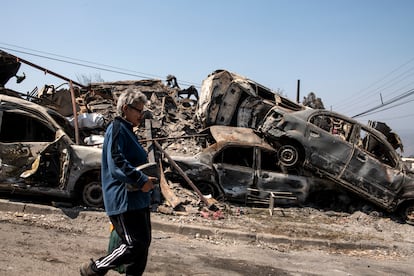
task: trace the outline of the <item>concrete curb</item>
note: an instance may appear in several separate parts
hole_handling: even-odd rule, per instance
[[[234,230],[223,229],[194,225],[182,224],[170,222],[167,223],[152,215],[152,228],[155,230],[195,237],[201,237],[205,238],[212,237],[229,240],[239,240],[247,242],[261,242],[275,244],[282,244],[299,247],[322,247],[336,249],[349,249],[347,250],[358,249],[370,250],[377,249],[387,249],[391,247],[366,241],[356,242],[341,242],[319,239],[311,239],[282,236],[260,233],[250,233]],[[81,210],[83,209],[63,208],[59,208],[28,203],[14,202],[8,200],[0,199],[0,211],[14,212],[45,215],[51,214],[64,215],[71,217],[76,217],[81,212],[86,216],[107,217],[104,212]]]

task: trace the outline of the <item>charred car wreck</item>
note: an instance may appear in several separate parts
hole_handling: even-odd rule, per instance
[[[240,202],[259,201],[268,200],[270,192],[281,196],[276,196],[276,202],[280,204],[299,204],[305,202],[311,188],[313,179],[307,177],[284,173],[277,160],[277,151],[249,128],[221,126],[211,126],[203,132],[208,133],[206,137],[206,146],[202,151],[194,156],[172,156],[173,159],[203,193],[212,195],[216,198]],[[177,180],[185,185],[185,183],[176,172],[172,171],[168,174],[168,179]]]
[[[225,70],[216,70],[203,81],[199,100],[196,111],[196,115],[202,126],[207,127],[213,125],[222,125],[253,128],[257,129],[263,121],[264,116],[268,113],[270,109],[276,105],[291,110],[298,110],[305,109],[305,107],[292,101],[249,79]]]
[[[287,112],[275,107],[269,113],[261,126],[260,131],[278,152],[278,158],[282,166],[290,168],[302,168],[321,178],[327,178],[390,212],[395,211],[400,207],[405,216],[412,219],[414,207],[414,176],[402,160],[400,156],[382,133],[371,127],[363,125],[352,119],[330,111],[310,109],[292,112]]]
[[[255,129],[258,134],[266,139],[278,153],[275,160],[286,172],[302,175],[311,175],[322,180],[329,180],[334,183],[390,212],[401,210],[405,218],[412,223],[414,219],[414,175],[406,166],[396,149],[402,149],[402,144],[398,136],[390,131],[389,127],[379,122],[373,122],[368,125],[363,125],[352,119],[342,115],[322,109],[315,109],[294,103],[281,96],[250,80],[233,73],[221,70],[212,73],[203,83],[197,115],[203,126],[215,124],[249,127]]]
[[[96,207],[102,206],[102,195],[100,187],[100,172],[101,150],[96,148],[78,145],[74,144],[70,137],[49,113],[53,113],[54,118],[61,116],[51,110],[37,104],[21,99],[0,94],[0,189],[16,193],[47,195],[70,198],[74,199],[87,206]],[[62,116],[62,121],[67,120]]]
[[[143,126],[137,130],[137,134],[150,153],[151,171],[157,163],[152,142],[157,139],[203,194],[210,194],[217,198],[241,202],[270,200],[272,193],[279,193],[278,203],[304,203],[308,198],[309,194],[318,190],[320,185],[333,185],[346,190],[391,212],[402,209],[408,221],[413,221],[414,204],[413,175],[405,166],[395,148],[402,147],[397,135],[393,135],[388,128],[381,124],[365,126],[350,118],[321,109],[315,109],[296,103],[245,77],[223,70],[217,70],[204,79],[200,95],[195,88],[180,89],[175,76],[168,76],[166,86],[159,80],[124,81],[109,83],[93,83],[75,90],[77,112],[81,115],[94,113],[102,116],[101,124],[93,129],[81,129],[82,141],[86,142],[89,135],[103,135],[106,123],[113,119],[117,96],[128,88],[144,92],[150,101]],[[54,195],[79,199],[87,206],[102,206],[99,177],[100,163],[99,143],[93,147],[74,144],[76,134],[66,120],[73,110],[67,106],[72,104],[68,90],[61,92],[49,86],[31,95],[29,100],[19,99],[20,95],[3,87],[8,79],[16,75],[18,67],[9,64],[12,59],[6,59],[7,74],[2,71],[2,85],[0,94],[14,95],[15,97],[0,95],[0,188],[10,191]],[[181,176],[164,160],[165,175],[172,180],[176,180],[185,186]]]

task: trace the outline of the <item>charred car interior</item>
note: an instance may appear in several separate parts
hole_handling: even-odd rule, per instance
[[[304,203],[310,190],[312,179],[307,177],[284,173],[277,161],[277,152],[251,129],[247,128],[220,126],[211,126],[206,131],[210,140],[207,146],[199,153],[194,156],[178,156],[172,157],[194,183],[206,194],[212,194],[215,198],[241,202],[264,201],[268,200],[270,192],[286,195],[275,200],[280,204],[297,204]]]
[[[289,113],[281,112],[275,107],[262,125],[261,131],[278,151],[278,155],[283,165],[289,167],[297,167],[304,168],[318,177],[327,178],[389,211],[395,211],[399,206],[412,204],[412,195],[414,191],[414,178],[390,143],[382,133],[370,127],[361,125],[356,121],[326,110],[307,110]]]
[[[247,78],[225,70],[214,71],[203,81],[200,94],[194,86],[181,90],[174,75],[168,75],[165,83],[158,79],[93,83],[73,87],[67,84],[56,86],[47,85],[28,94],[23,94],[4,87],[8,80],[17,74],[19,61],[8,53],[0,52],[2,81],[0,91],[0,188],[13,193],[45,194],[69,198],[85,206],[98,207],[103,205],[100,190],[100,147],[105,128],[115,115],[115,107],[118,96],[128,88],[143,92],[149,99],[145,119],[136,132],[141,142],[147,149],[150,163],[142,169],[160,176],[160,202],[162,197],[171,209],[182,208],[187,200],[178,198],[193,189],[196,193],[194,204],[226,202],[303,205],[322,190],[331,189],[352,194],[361,201],[369,202],[389,212],[402,211],[405,221],[414,223],[414,175],[406,166],[397,150],[403,150],[402,140],[385,124],[377,121],[364,125],[353,119],[334,112],[297,103]]]
[[[48,113],[46,108],[22,99],[8,96],[0,95],[0,151],[1,155],[0,162],[0,189],[9,191],[13,193],[21,193],[54,195],[60,197],[72,198],[78,200],[87,206],[96,207],[102,206],[100,190],[100,157],[102,152],[98,149],[74,144],[63,130]]]

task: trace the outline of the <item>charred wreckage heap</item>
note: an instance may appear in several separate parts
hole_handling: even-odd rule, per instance
[[[143,92],[149,99],[142,126],[136,129],[136,133],[148,151],[152,173],[159,175],[161,191],[166,203],[158,207],[165,212],[199,210],[200,203],[212,210],[218,211],[217,206],[224,203],[215,199],[229,199],[241,202],[257,202],[269,204],[272,210],[274,203],[287,204],[303,204],[311,193],[318,190],[321,186],[330,187],[339,183],[338,190],[345,188],[389,211],[395,211],[400,204],[405,206],[405,216],[413,219],[414,182],[396,191],[375,191],[366,184],[355,184],[353,177],[329,171],[331,167],[335,170],[335,159],[324,163],[329,156],[321,152],[307,153],[306,140],[299,146],[288,133],[290,113],[304,114],[322,111],[313,118],[328,118],[332,124],[329,139],[337,139],[339,129],[346,130],[346,138],[343,134],[340,139],[357,144],[351,140],[357,137],[356,129],[361,128],[357,122],[339,114],[324,112],[322,101],[312,93],[299,104],[290,100],[251,80],[224,70],[218,70],[209,75],[203,82],[200,95],[193,85],[186,89],[180,88],[175,77],[168,75],[165,82],[157,79],[93,83],[86,86],[70,81],[69,89],[48,85],[24,95],[3,87],[12,76],[19,82],[25,77],[16,75],[22,60],[0,51],[1,66],[0,93],[26,99],[54,110],[67,118],[74,127],[68,135],[78,143],[99,148],[106,127],[115,115],[116,102],[119,95],[128,89]],[[408,171],[399,165],[399,157],[387,152],[403,147],[399,137],[383,123],[374,123],[385,135],[369,129],[372,140],[376,136],[388,140],[387,147],[365,148],[381,162],[380,167],[390,174],[382,163],[398,168],[408,176]],[[300,129],[300,123],[295,119],[292,126]],[[316,159],[321,166],[312,163]],[[321,158],[314,158],[317,153]],[[349,178],[342,180],[343,175]],[[401,180],[397,177],[401,187]]]
[[[103,83],[92,83],[86,87],[76,82],[76,86],[70,86],[68,82],[58,86],[48,85],[24,94],[5,88],[5,84],[14,76],[20,82],[25,78],[16,76],[22,59],[18,59],[14,56],[4,52],[0,52],[1,66],[1,78],[0,93],[19,98],[25,98],[29,101],[56,111],[68,119],[74,128],[65,130],[72,140],[82,145],[100,147],[106,127],[116,114],[116,103],[120,94],[127,89],[143,92],[149,100],[146,109],[142,126],[136,129],[136,133],[140,139],[143,145],[147,147],[150,161],[155,162],[158,156],[155,152],[162,150],[164,154],[173,153],[181,155],[194,155],[202,149],[200,138],[207,135],[198,133],[199,125],[194,117],[196,105],[198,98],[198,90],[192,86],[186,89],[182,89],[178,86],[176,78],[171,75],[167,77],[166,83],[160,80],[153,79],[147,80],[109,82]],[[175,185],[175,189],[181,190],[174,194],[170,191],[175,210],[181,210],[185,202],[195,206],[203,199],[209,206],[213,205],[199,192],[199,196],[188,190]],[[154,149],[153,142],[158,140],[157,145],[163,144],[162,148]],[[181,195],[179,200],[175,194]],[[36,65],[37,69],[44,69]],[[75,105],[71,100],[75,98]],[[48,73],[53,73],[48,69]]]

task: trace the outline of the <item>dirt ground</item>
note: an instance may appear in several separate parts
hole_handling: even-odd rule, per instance
[[[251,208],[227,205],[227,209],[220,211],[220,216],[212,212],[168,215],[157,213],[152,214],[154,230],[149,262],[145,275],[413,275],[414,267],[414,227],[406,224],[399,223],[396,219],[375,211],[368,213],[357,211],[351,214],[331,211],[322,211],[309,207],[276,208],[272,217],[267,208]],[[48,207],[42,211],[30,211],[36,209],[25,207],[20,211],[4,208],[7,204],[3,203],[0,212],[0,227],[2,239],[2,249],[0,255],[0,275],[78,275],[78,266],[91,258],[96,258],[105,254],[109,232],[109,224],[104,212],[69,208],[57,209]],[[112,270],[108,275],[119,275]]]

